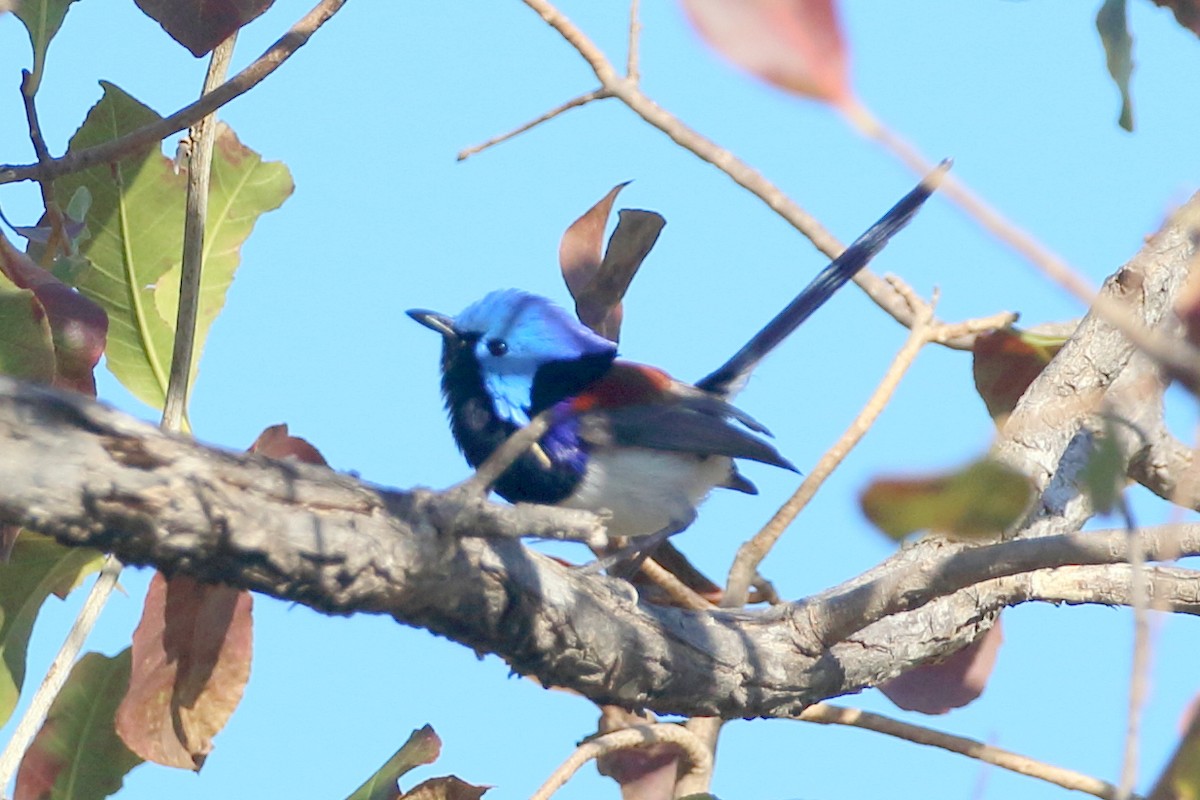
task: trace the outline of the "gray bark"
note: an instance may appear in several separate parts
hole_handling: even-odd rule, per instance
[[[1101,318],[1089,314],[1070,343],[1032,385],[1005,429],[998,453],[1031,471],[1041,493],[1035,512],[1010,540],[978,547],[924,539],[850,582],[811,598],[758,611],[695,611],[641,604],[624,581],[581,573],[527,549],[517,536],[588,539],[598,536],[600,522],[587,514],[540,507],[492,505],[464,492],[387,491],[326,469],[223,451],[171,436],[88,399],[0,378],[0,521],[44,532],[69,545],[107,549],[126,561],[241,587],[337,614],[380,613],[506,659],[516,672],[536,676],[544,685],[569,687],[600,703],[690,715],[741,717],[796,715],[808,704],[877,684],[919,663],[940,659],[973,641],[1005,606],[1029,601],[1130,603],[1129,547],[1138,546],[1149,561],[1200,553],[1200,527],[1188,525],[1142,531],[1132,541],[1124,531],[1077,533],[1093,511],[1079,474],[1092,447],[1098,409],[1147,428],[1125,444],[1131,473],[1164,491],[1184,481],[1177,469],[1191,464],[1160,426],[1161,381],[1155,366]],[[1197,250],[1193,235],[1181,223],[1163,231],[1105,287],[1149,327],[1178,337],[1170,308]],[[1154,603],[1179,612],[1200,613],[1198,574],[1167,566],[1148,569]]]

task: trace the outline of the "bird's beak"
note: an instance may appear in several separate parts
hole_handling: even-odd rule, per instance
[[[458,336],[453,326],[453,321],[450,317],[436,312],[419,309],[410,309],[406,313],[414,320],[424,326],[439,333],[448,338]]]

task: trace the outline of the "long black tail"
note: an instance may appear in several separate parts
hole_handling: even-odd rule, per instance
[[[952,163],[948,159],[942,163],[816,276],[790,303],[723,365],[696,384],[699,388],[722,395],[727,395],[737,391],[745,379],[763,358],[777,346],[872,259],[900,229],[910,222],[922,205],[940,184]]]

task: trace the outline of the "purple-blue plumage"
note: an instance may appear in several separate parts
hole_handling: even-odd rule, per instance
[[[516,289],[505,289],[492,292],[469,306],[454,319],[454,328],[461,334],[478,336],[474,351],[485,388],[494,401],[496,414],[520,427],[528,423],[533,402],[534,380],[541,366],[556,362],[570,362],[587,356],[615,357],[616,345],[582,325],[565,310],[546,298]]]
[[[427,311],[409,310],[410,317],[443,334],[442,385],[454,437],[472,467],[481,464],[506,438],[544,409],[555,408],[553,423],[541,440],[518,458],[496,483],[495,490],[507,500],[557,504],[607,513],[609,534],[624,536],[668,535],[687,526],[710,489],[720,486],[753,493],[753,486],[738,474],[733,459],[745,459],[795,469],[760,435],[766,429],[727,402],[756,364],[867,263],[916,212],[938,183],[945,167],[917,187],[817,276],[788,306],[721,367],[694,386],[678,382],[655,368],[615,361],[616,346],[582,325],[568,312],[545,298],[513,289],[492,292],[453,318]]]

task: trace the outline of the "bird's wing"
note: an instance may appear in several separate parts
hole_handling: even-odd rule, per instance
[[[769,443],[732,422],[728,417],[713,414],[709,402],[696,403],[685,397],[663,402],[603,408],[580,414],[580,435],[592,445],[637,447],[702,455],[720,455],[753,460],[795,471],[795,467]]]

